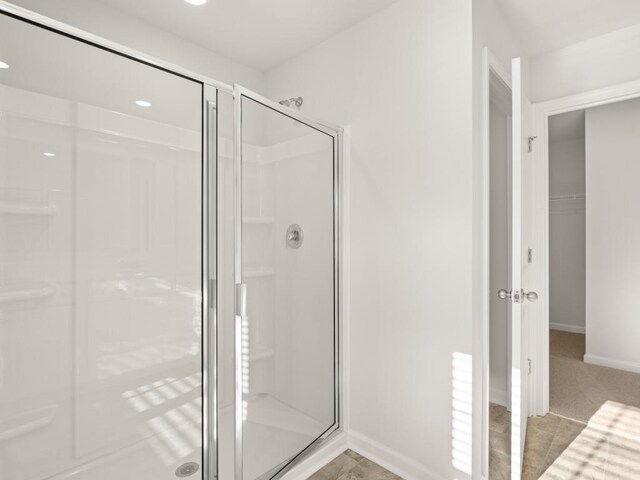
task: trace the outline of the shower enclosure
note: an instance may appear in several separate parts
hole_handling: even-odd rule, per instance
[[[312,120],[238,86],[233,88],[154,60],[27,11],[0,2],[0,59],[8,68],[0,69],[0,477],[13,480],[218,478],[222,480],[276,479],[340,430],[340,176],[341,128]]]

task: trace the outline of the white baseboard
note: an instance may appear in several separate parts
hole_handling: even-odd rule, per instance
[[[631,372],[636,373],[640,373],[640,364],[629,362],[622,360],[615,359],[588,354],[584,354],[584,362],[587,363],[622,370]]]
[[[506,407],[507,405],[507,391],[495,388],[490,388],[489,395],[489,402]]]
[[[281,480],[306,480],[312,475],[342,453],[348,448],[348,441],[346,432],[341,432],[330,441],[321,447],[318,451],[285,474]]]
[[[425,466],[361,434],[350,430],[348,437],[349,448],[378,464],[384,468],[406,480],[446,480]]]
[[[568,332],[575,333],[585,334],[585,326],[579,326],[567,324],[557,323],[549,323],[549,328],[552,330],[556,330]]]

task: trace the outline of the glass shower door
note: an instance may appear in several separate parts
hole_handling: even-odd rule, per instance
[[[202,84],[0,13],[0,59],[9,66],[0,70],[0,478],[15,480],[108,480],[170,480],[179,473],[202,479],[202,165]]]
[[[338,137],[335,131],[300,119],[294,112],[236,86],[235,97],[236,250],[235,270],[237,288],[236,295],[235,353],[236,381],[235,422],[236,432],[236,480],[271,479],[286,469],[311,445],[332,433],[338,426],[337,377],[338,348],[337,341],[337,180],[336,157]]]

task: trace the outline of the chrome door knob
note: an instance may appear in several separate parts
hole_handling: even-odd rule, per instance
[[[511,297],[511,292],[506,290],[507,289],[500,289],[497,294],[498,298],[502,299],[506,299]]]
[[[525,293],[524,292],[524,296],[528,301],[532,302],[536,302],[538,299],[538,295],[536,292],[532,291],[531,292]]]

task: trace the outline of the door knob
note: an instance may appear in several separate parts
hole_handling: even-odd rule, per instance
[[[532,291],[527,293],[522,290],[518,291],[514,293],[505,289],[500,289],[497,294],[499,299],[512,299],[514,303],[521,303],[525,297],[529,302],[534,302],[538,300],[538,294]]]
[[[498,298],[503,299],[511,298],[511,292],[506,290],[507,289],[500,289],[497,294],[498,296]]]

